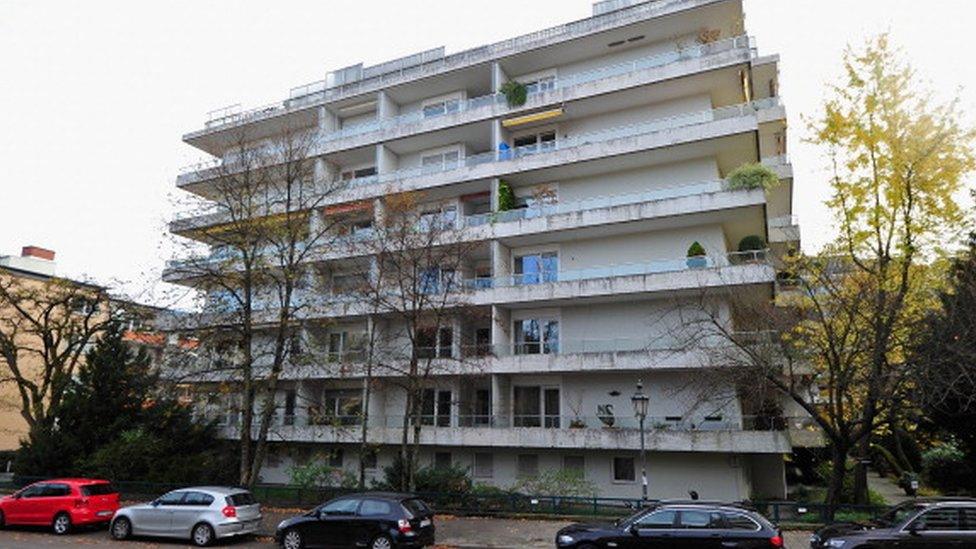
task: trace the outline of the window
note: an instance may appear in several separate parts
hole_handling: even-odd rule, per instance
[[[558,281],[558,273],[559,267],[558,256],[556,252],[547,252],[525,255],[516,257],[514,262],[515,284],[520,285],[535,284]]]
[[[740,513],[724,512],[725,527],[734,530],[741,530],[756,531],[760,529],[760,526],[752,519]]]
[[[52,483],[43,485],[43,490],[39,495],[39,497],[62,497],[71,495],[71,490],[69,486],[65,484],[55,483]]]
[[[180,491],[176,491],[165,494],[156,500],[157,503],[162,506],[175,506],[180,505],[183,499],[186,492]]]
[[[423,114],[424,118],[428,118],[459,112],[460,101],[455,98],[429,103],[423,106]]]
[[[341,274],[333,275],[332,280],[332,294],[337,295],[354,293],[360,290],[362,286],[362,282],[366,277],[366,273],[351,273],[347,274]]]
[[[449,292],[454,288],[456,279],[456,270],[436,267],[431,267],[421,271],[418,282],[418,290],[421,294],[428,295],[434,295]]]
[[[546,76],[548,77],[539,78],[535,80],[525,83],[527,94],[532,94],[550,91],[554,90],[556,87],[556,76]]]
[[[358,424],[362,415],[362,391],[355,389],[326,391],[324,395],[322,417],[317,419],[327,424],[352,425]]]
[[[519,454],[517,457],[517,476],[520,478],[533,478],[538,476],[538,455],[532,454]]]
[[[434,467],[439,469],[451,467],[452,463],[452,454],[449,452],[435,452],[434,457]]]
[[[421,156],[421,163],[422,169],[426,172],[435,172],[456,167],[458,165],[460,156],[457,150],[443,152]]]
[[[716,529],[722,527],[722,517],[720,512],[712,512],[693,510],[686,510],[680,512],[680,527],[686,529]]]
[[[516,157],[526,155],[534,154],[538,152],[546,152],[556,148],[556,132],[553,130],[532,134],[520,136],[513,139],[514,154]]]
[[[515,321],[515,354],[549,354],[558,352],[559,344],[559,322],[555,320],[527,319]]]
[[[296,402],[296,394],[295,390],[288,390],[285,394],[283,425],[294,425]]]
[[[345,171],[341,173],[341,179],[344,181],[369,177],[376,175],[377,173],[375,166]]]
[[[443,208],[434,209],[423,211],[420,215],[417,224],[418,231],[422,232],[436,230],[446,230],[454,227],[457,216],[457,209],[453,206],[447,206]]]
[[[364,469],[371,470],[377,469],[378,465],[378,452],[375,450],[366,450],[362,457],[363,461],[363,465]]]
[[[228,505],[237,506],[246,506],[255,505],[256,502],[253,496],[250,492],[240,492],[226,497],[225,500]]]
[[[515,427],[537,427],[544,426],[548,428],[557,428],[561,425],[559,421],[560,411],[560,392],[558,387],[543,388],[538,386],[515,386],[513,390],[514,394],[514,408],[515,414],[513,419]]]
[[[474,453],[474,459],[473,476],[476,478],[491,478],[493,475],[493,455],[489,453]]]
[[[301,356],[303,351],[302,338],[301,333],[297,331],[289,333],[289,348],[289,354],[293,356]]]
[[[367,499],[362,501],[357,515],[366,517],[371,516],[385,516],[392,513],[392,507],[389,502],[384,501]]]
[[[450,390],[445,390],[425,389],[422,394],[421,409],[421,423],[424,425],[435,425],[439,427],[448,427],[451,423],[451,415],[452,393]]]
[[[412,517],[426,516],[431,514],[430,508],[420,499],[413,498],[402,501],[402,506],[410,515]]]
[[[214,500],[214,496],[200,492],[187,492],[182,504],[188,506],[208,506],[212,504]]]
[[[563,457],[563,470],[578,472],[581,477],[585,474],[585,460],[583,455],[568,455]]]
[[[352,222],[349,227],[349,234],[354,237],[362,237],[371,236],[373,233],[373,221],[368,219],[366,220]]]
[[[670,529],[674,528],[675,521],[677,515],[676,511],[666,510],[654,512],[638,519],[637,524],[640,529]]]
[[[343,457],[344,457],[342,449],[332,449],[328,454],[328,461],[330,467],[341,468],[343,465]]]
[[[355,514],[360,503],[359,499],[352,498],[338,500],[327,503],[319,509],[319,514],[330,515],[351,515]]]
[[[430,329],[419,330],[416,337],[417,341],[417,355],[421,358],[451,358],[453,355],[453,329],[450,327],[442,327],[436,330]]]
[[[109,483],[103,483],[99,484],[95,484],[83,486],[81,488],[82,495],[86,497],[93,496],[114,494],[118,491]]]
[[[36,484],[27,487],[20,492],[20,496],[23,498],[32,498],[41,497],[45,490],[45,485],[41,484]]]
[[[924,513],[913,521],[909,527],[913,527],[917,530],[922,531],[934,531],[959,530],[959,508],[937,508]]]
[[[970,507],[962,509],[963,523],[963,529],[969,531],[976,531],[976,508]]]
[[[616,482],[631,482],[635,481],[635,460],[631,457],[615,457],[613,460],[613,480]]]

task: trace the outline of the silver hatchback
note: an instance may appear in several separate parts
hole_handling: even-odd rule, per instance
[[[228,537],[252,534],[258,530],[261,522],[260,505],[255,502],[252,493],[239,488],[217,487],[192,487],[169,492],[148,503],[121,508],[115,513],[109,530],[114,539],[122,540],[132,536],[153,536],[188,539],[198,546],[209,546],[214,540]]]

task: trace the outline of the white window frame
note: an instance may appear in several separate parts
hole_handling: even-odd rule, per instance
[[[449,114],[455,114],[461,111],[461,104],[464,100],[464,96],[460,91],[455,93],[429,98],[422,102],[420,108],[420,112],[423,119],[435,118]],[[426,111],[429,107],[443,105],[445,110],[436,114],[428,115]],[[454,105],[454,110],[449,110],[448,106],[453,103]]]
[[[559,137],[558,125],[550,125],[526,130],[516,133],[511,136],[511,150],[516,151],[521,147],[526,147],[529,145],[524,145],[516,146],[515,143],[517,139],[533,136],[535,137],[535,148],[531,154],[535,154],[543,151],[543,147],[541,139],[541,134],[551,133],[555,136],[552,141],[546,143],[552,143],[551,147],[554,148],[558,147]]]
[[[441,170],[445,169],[449,162],[454,162],[456,166],[461,164],[464,158],[463,149],[458,143],[451,146],[434,149],[422,152],[419,156],[419,167],[423,170],[439,166]],[[427,159],[434,159],[439,158],[437,162],[427,164]],[[455,158],[449,161],[447,156],[454,156]]]

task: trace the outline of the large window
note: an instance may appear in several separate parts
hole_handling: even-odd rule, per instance
[[[558,280],[558,272],[559,268],[558,255],[555,251],[524,255],[515,257],[514,266],[515,279],[514,282],[518,285],[537,284],[547,282],[554,282]]]
[[[516,137],[513,140],[515,157],[553,150],[556,146],[556,132],[552,130]]]
[[[663,510],[657,512],[653,512],[640,518],[637,522],[638,529],[670,529],[674,528],[677,511]]]
[[[377,171],[375,166],[343,171],[340,178],[344,181],[369,177],[376,175]]]
[[[513,390],[514,401],[513,405],[514,411],[513,426],[518,427],[537,427],[544,426],[548,428],[558,428],[560,424],[560,391],[558,387],[523,386],[515,386]]]
[[[930,510],[926,512],[914,520],[909,528],[913,527],[919,531],[944,531],[959,530],[959,508],[944,507]]]
[[[423,106],[423,117],[428,118],[459,112],[460,104],[459,99],[455,98],[428,103]]]
[[[475,453],[474,455],[473,474],[474,478],[489,478],[493,477],[493,455],[489,453]]]
[[[435,172],[456,167],[459,163],[460,155],[457,150],[431,154],[422,156],[421,161],[421,165],[424,171],[430,171]]]
[[[537,93],[545,92],[554,90],[556,87],[556,76],[547,76],[530,81],[525,84],[526,90],[529,95]]]
[[[451,358],[453,355],[453,329],[450,327],[442,327],[438,329],[426,329],[418,330],[416,337],[417,350],[417,356],[422,359],[437,358]]]
[[[422,394],[421,409],[421,421],[423,425],[443,427],[447,427],[451,425],[452,392],[448,390],[425,389]]]
[[[547,354],[558,353],[559,347],[559,324],[558,320],[542,319],[525,319],[514,322],[515,334],[515,354],[519,355],[530,354]]]
[[[636,480],[635,471],[635,461],[633,457],[613,457],[613,480],[616,482],[632,482]]]
[[[517,476],[520,478],[534,478],[538,476],[539,469],[538,458],[538,454],[519,454],[517,457]]]
[[[310,419],[313,423],[326,424],[353,425],[361,422],[362,412],[362,392],[356,388],[347,390],[335,390],[325,391],[322,409],[315,414],[310,413]]]
[[[456,271],[452,269],[432,267],[421,271],[418,282],[418,289],[420,293],[427,295],[434,295],[448,292],[452,290],[455,286],[457,278]]]

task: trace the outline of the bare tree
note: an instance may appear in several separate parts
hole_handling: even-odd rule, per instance
[[[314,304],[312,294],[303,291],[309,277],[309,261],[334,243],[336,220],[321,214],[323,205],[339,186],[324,177],[311,154],[315,133],[303,127],[285,131],[257,146],[245,136],[240,136],[227,162],[220,165],[203,192],[208,210],[217,218],[194,235],[212,246],[209,255],[190,255],[175,268],[176,273],[206,295],[207,302],[200,313],[183,318],[180,329],[194,332],[209,352],[204,361],[195,361],[185,374],[201,379],[225,379],[240,399],[240,484],[251,486],[257,481],[267,450],[268,435],[273,426],[279,380],[301,330],[304,311]]]
[[[418,194],[407,193],[389,196],[381,203],[374,236],[362,246],[373,259],[371,270],[363,278],[362,291],[372,314],[383,323],[384,330],[371,341],[371,375],[380,373],[405,392],[400,455],[402,466],[401,490],[413,490],[423,421],[422,414],[424,389],[432,377],[457,370],[464,361],[477,362],[478,353],[462,345],[458,355],[453,348],[462,335],[453,329],[456,318],[476,316],[469,302],[462,279],[475,244],[464,240],[452,215],[438,212],[425,214]],[[443,340],[450,330],[450,343]]]
[[[111,303],[106,289],[95,285],[58,278],[45,278],[16,274],[0,267],[0,373],[0,383],[13,384],[19,397],[20,414],[27,424],[30,436],[52,426],[53,417],[88,347],[112,320]]]

